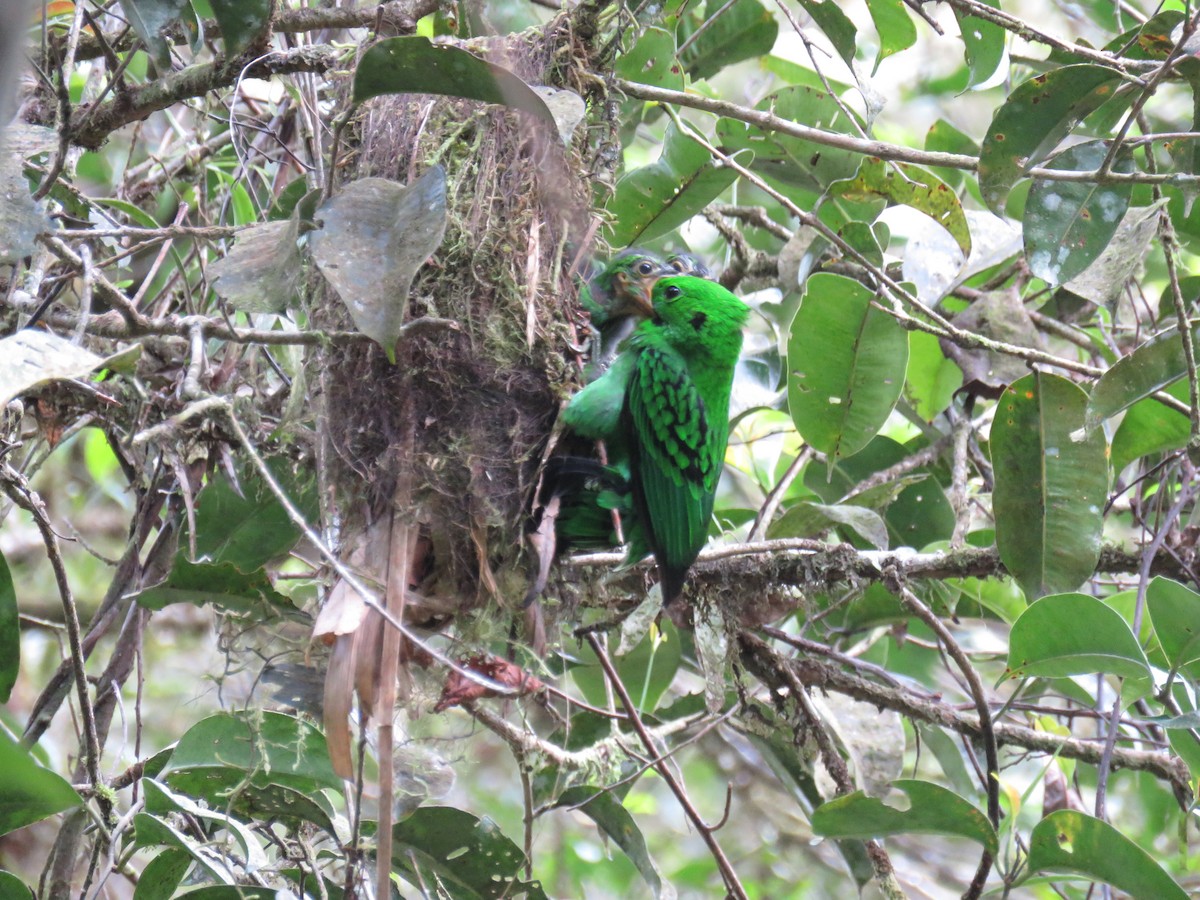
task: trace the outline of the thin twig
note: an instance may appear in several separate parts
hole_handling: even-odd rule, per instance
[[[86,763],[90,784],[97,792],[96,798],[105,821],[112,816],[112,803],[101,789],[104,783],[100,773],[100,746],[96,728],[95,713],[89,692],[77,609],[56,535],[40,496],[31,490],[20,474],[6,464],[0,472],[3,489],[13,502],[32,516],[42,538],[52,567],[63,608],[77,695],[83,723]]]
[[[729,860],[716,839],[712,829],[708,826],[693,805],[686,791],[665,762],[660,762],[654,766],[676,797],[687,816],[699,833],[717,864],[729,895],[740,900],[748,900],[748,896]],[[658,751],[653,738],[643,722],[627,690],[597,635],[590,632],[586,637],[603,668],[608,682],[620,698],[634,728],[646,749],[653,756],[658,756]]]

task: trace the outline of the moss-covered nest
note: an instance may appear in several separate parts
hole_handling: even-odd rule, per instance
[[[567,148],[550,129],[519,112],[471,101],[425,95],[384,96],[367,103],[350,129],[352,153],[342,153],[343,181],[377,175],[407,184],[437,162],[446,169],[448,222],[444,243],[418,274],[410,295],[408,321],[430,315],[455,321],[458,329],[425,330],[402,342],[394,366],[375,345],[330,347],[319,361],[324,417],[341,520],[349,526],[387,515],[397,503],[398,475],[411,471],[412,508],[399,513],[420,523],[434,553],[429,589],[456,598],[459,611],[490,599],[512,606],[521,600],[529,576],[523,535],[544,451],[561,403],[578,381],[575,353],[575,289],[569,265],[592,230],[591,186],[584,174],[596,169],[584,125]],[[471,49],[531,82],[582,90],[586,62],[564,19],[561,26],[471,45]],[[319,317],[344,321],[344,309],[330,291]]]

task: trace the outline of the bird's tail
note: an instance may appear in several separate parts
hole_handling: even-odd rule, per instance
[[[555,457],[548,460],[543,485],[545,498],[558,497],[560,505],[555,529],[560,553],[569,548],[599,550],[618,546],[613,520],[613,510],[621,511],[628,508],[630,492],[628,474],[617,467],[604,465],[594,460],[577,457]]]

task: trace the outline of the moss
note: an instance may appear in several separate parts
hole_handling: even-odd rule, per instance
[[[407,182],[437,161],[447,172],[448,226],[443,244],[414,280],[409,319],[430,314],[455,320],[461,330],[422,335],[404,345],[396,367],[374,346],[327,348],[320,362],[325,431],[333,451],[331,465],[341,521],[372,520],[393,505],[400,471],[412,472],[414,513],[430,535],[436,559],[427,589],[458,595],[460,611],[493,599],[514,607],[522,597],[512,586],[528,584],[523,536],[541,459],[562,398],[577,379],[566,323],[576,306],[568,257],[591,233],[590,185],[583,174],[597,165],[585,136],[566,149],[551,133],[510,110],[451,98],[405,95],[371,100],[348,130],[354,178],[380,176]],[[579,59],[568,29],[551,27],[544,38],[535,32],[486,42],[487,55],[536,84],[551,70],[569,84]],[[338,299],[328,295],[313,316],[331,324],[345,318]],[[415,434],[411,455],[402,451],[410,423]]]

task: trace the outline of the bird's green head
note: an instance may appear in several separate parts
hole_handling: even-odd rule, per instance
[[[749,307],[733,294],[716,282],[692,276],[674,276],[660,279],[653,285],[652,300],[655,325],[661,329],[666,339],[677,347],[694,347],[722,355],[730,346],[735,357],[741,342],[741,333],[749,315]]]

